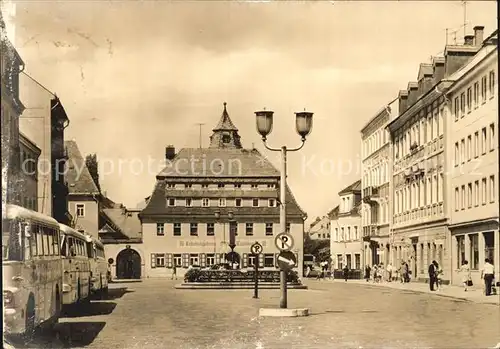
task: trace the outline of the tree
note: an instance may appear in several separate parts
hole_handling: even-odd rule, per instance
[[[315,258],[317,262],[322,262],[320,261],[328,260],[330,256],[330,240],[314,240],[306,233],[304,240],[304,254],[312,254]]]
[[[101,189],[99,181],[98,164],[97,155],[95,154],[88,154],[85,159],[85,163],[99,191],[101,193]]]

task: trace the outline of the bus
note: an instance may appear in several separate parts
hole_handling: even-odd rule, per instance
[[[91,271],[87,248],[87,237],[83,234],[70,227],[60,223],[59,225],[61,234],[61,249],[63,276],[63,306],[76,305],[90,300],[91,290],[91,286],[90,275]]]
[[[60,249],[59,223],[53,218],[31,210],[12,204],[5,204],[2,214],[2,257],[4,316],[4,331],[10,335],[32,336],[36,328],[43,325],[54,325],[60,316],[62,307],[63,276]]]
[[[91,288],[92,294],[101,295],[101,296],[107,294],[108,288],[108,279],[107,275],[108,269],[108,263],[105,257],[104,246],[102,242],[97,239],[95,239],[88,235],[86,235],[87,241],[87,250],[90,263],[91,277]]]

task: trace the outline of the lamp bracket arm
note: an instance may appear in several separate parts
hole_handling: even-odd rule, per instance
[[[302,141],[301,145],[299,147],[290,149],[287,148],[287,151],[294,152],[292,151],[297,151],[301,149],[302,149],[305,144],[305,139],[300,140]]]
[[[263,138],[263,143],[266,149],[267,149],[271,151],[281,151],[281,148],[276,148],[270,147],[267,143],[265,138]]]

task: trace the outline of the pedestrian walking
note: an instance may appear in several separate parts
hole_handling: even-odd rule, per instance
[[[433,263],[435,267],[435,276],[436,290],[438,291],[442,290],[442,282],[443,270],[437,261],[433,261]]]
[[[309,277],[309,276],[311,272],[311,267],[308,265],[306,269],[306,273],[305,273],[306,275],[304,276],[308,277]]]
[[[437,281],[436,274],[436,270],[435,261],[432,261],[428,268],[429,283],[430,291],[434,291],[434,285],[435,285]]]
[[[493,265],[487,257],[486,259],[481,272],[481,276],[484,280],[485,289],[485,293],[486,297],[491,295],[493,279],[494,279],[494,267]]]
[[[177,280],[177,276],[176,271],[177,271],[175,263],[173,263],[172,268],[172,272],[171,279],[173,280],[175,276],[175,280]]]
[[[391,263],[390,262],[387,266],[388,280],[387,278],[388,282],[392,282],[392,280],[393,268]]]
[[[371,274],[371,269],[369,265],[366,265],[365,270],[365,276],[366,282],[369,282]]]
[[[346,283],[348,279],[349,269],[347,265],[343,268],[343,274],[345,281]]]
[[[461,265],[460,272],[462,277],[462,281],[464,288],[465,293],[468,289],[468,287],[473,285],[471,275],[470,268],[467,260],[464,260],[462,266]]]

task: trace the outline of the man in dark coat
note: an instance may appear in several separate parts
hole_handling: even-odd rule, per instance
[[[343,269],[343,275],[346,282],[347,282],[349,270],[348,266],[346,265]]]
[[[434,291],[434,286],[437,282],[437,276],[436,272],[437,272],[435,265],[436,262],[434,260],[429,266],[428,268],[429,282],[430,291]]]

